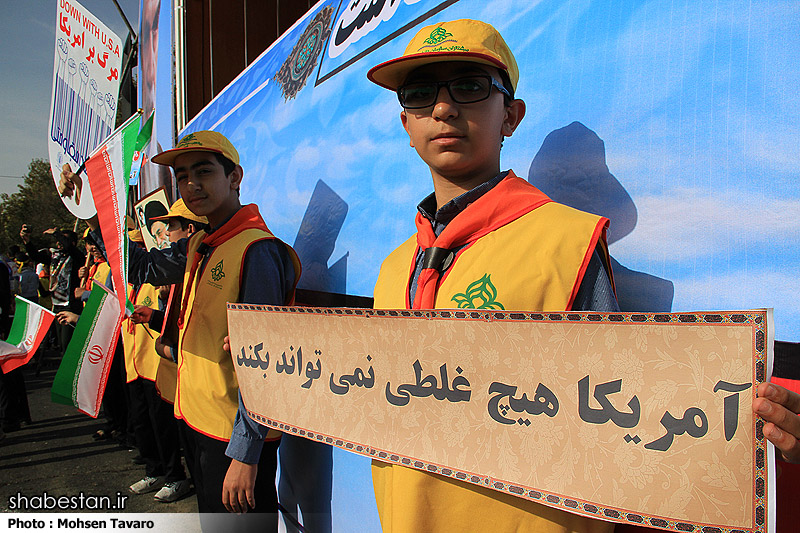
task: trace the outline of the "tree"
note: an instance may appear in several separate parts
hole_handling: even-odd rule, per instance
[[[56,227],[63,229],[71,229],[75,227],[76,218],[63,204],[58,194],[51,174],[49,162],[43,159],[33,159],[29,165],[27,175],[23,176],[24,182],[19,187],[19,191],[10,195],[4,192],[0,197],[0,252],[6,253],[11,245],[16,244],[21,245],[19,233],[22,224],[27,224],[31,230],[33,242],[40,247],[51,247],[55,244],[52,238],[41,234],[45,229]]]

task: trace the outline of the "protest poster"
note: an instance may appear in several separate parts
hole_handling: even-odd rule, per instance
[[[228,316],[233,360],[247,412],[260,423],[369,457],[457,479],[586,516],[674,531],[769,531],[774,519],[774,452],[763,437],[751,407],[757,385],[767,379],[772,351],[771,311],[674,314],[535,313],[480,311],[416,311],[292,308],[228,304]]]
[[[58,0],[56,12],[56,29],[51,108],[48,129],[48,151],[54,182],[57,187],[62,165],[68,162],[74,171],[83,164],[89,155],[115,128],[117,102],[120,80],[123,43],[117,35],[78,2],[74,0]],[[81,189],[72,197],[61,197],[65,205],[76,217],[86,219],[95,214],[95,208],[89,184],[84,180]]]
[[[141,232],[147,250],[155,249],[161,249],[169,247],[169,240],[167,234],[167,221],[159,220],[153,220],[154,217],[158,217],[165,216],[169,210],[169,203],[164,188],[159,188],[144,197],[135,204],[134,209],[136,218],[136,222]]]

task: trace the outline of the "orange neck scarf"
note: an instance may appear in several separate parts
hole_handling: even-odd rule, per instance
[[[184,286],[184,293],[177,327],[182,328],[184,324],[184,316],[187,305],[189,294],[192,288],[197,270],[206,254],[226,241],[247,229],[260,229],[270,232],[260,214],[256,204],[245,205],[227,221],[213,232],[204,236],[192,259],[188,281]]]
[[[435,235],[430,221],[418,213],[415,220],[417,231],[417,243],[425,258],[412,307],[414,309],[433,309],[441,271],[429,259],[455,248],[471,244],[480,238],[552,200],[532,185],[516,176],[513,172],[509,171],[508,175],[498,184],[466,208],[450,222],[438,237]]]

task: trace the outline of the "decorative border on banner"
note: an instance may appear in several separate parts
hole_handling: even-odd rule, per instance
[[[503,492],[552,507],[589,517],[673,531],[699,533],[765,533],[767,529],[767,451],[763,431],[763,420],[754,419],[755,457],[753,517],[755,528],[730,528],[718,525],[683,522],[657,516],[633,513],[620,508],[599,506],[592,503],[507,482],[389,452],[360,443],[308,430],[283,422],[266,418],[248,410],[248,415],[263,425],[385,462],[436,474]],[[579,312],[544,313],[503,311],[456,310],[383,310],[344,308],[291,307],[228,303],[227,309],[276,312],[281,313],[360,317],[369,318],[400,317],[405,318],[492,321],[523,321],[548,323],[567,322],[621,324],[667,324],[752,325],[754,332],[754,389],[767,378],[766,311],[754,311],[677,313],[613,313]]]

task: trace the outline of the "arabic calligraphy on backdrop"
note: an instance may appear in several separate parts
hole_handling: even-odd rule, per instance
[[[346,3],[335,26],[334,37],[329,49],[329,55],[334,58],[341,54],[350,44],[355,42],[375,28],[381,22],[391,19],[402,0],[357,0],[351,3]],[[406,0],[406,3],[411,4],[420,0]]]
[[[289,308],[228,304],[228,317],[233,357],[244,401],[252,417],[264,424],[379,459],[477,484],[580,514],[672,530],[764,531],[772,508],[769,452],[750,407],[758,383],[766,378],[772,315],[767,311],[683,314],[547,314],[445,311],[432,312]]]

